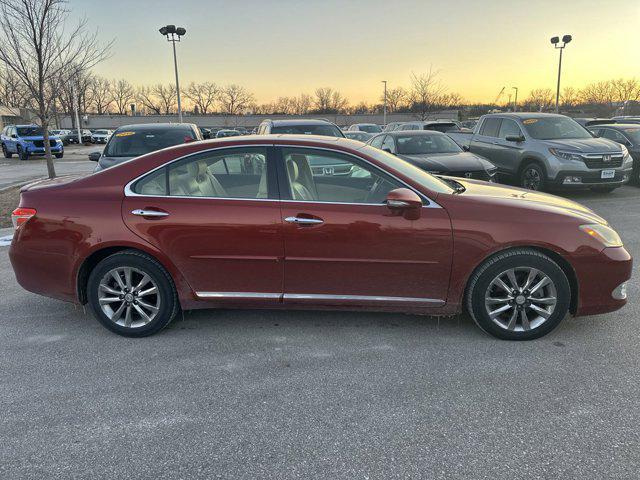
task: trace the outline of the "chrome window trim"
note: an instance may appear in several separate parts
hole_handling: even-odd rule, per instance
[[[161,198],[213,199],[222,200],[249,201],[271,201],[334,204],[351,205],[369,205],[377,206],[386,205],[382,203],[377,204],[367,203],[336,202],[320,201],[283,200],[272,198],[242,198],[220,197],[196,196],[164,195],[157,195],[141,194],[134,192],[131,187],[136,182],[142,178],[156,171],[169,166],[173,163],[180,161],[193,156],[217,150],[237,148],[266,147],[284,147],[321,150],[342,153],[356,158],[371,166],[376,169],[380,170],[403,185],[429,203],[422,208],[442,208],[437,202],[408,185],[402,180],[391,173],[384,170],[365,159],[352,153],[324,147],[310,147],[297,145],[277,144],[263,144],[259,144],[224,146],[198,151],[169,161],[163,164],[145,172],[127,183],[124,188],[124,197]]]
[[[313,294],[262,293],[260,292],[213,292],[199,291],[195,293],[198,298],[205,299],[270,299],[293,300],[341,300],[356,301],[391,302],[414,303],[426,303],[440,305],[445,305],[445,300],[417,297],[412,297],[353,295]]]

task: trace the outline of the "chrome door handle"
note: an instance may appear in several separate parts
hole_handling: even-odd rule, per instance
[[[160,211],[152,210],[136,209],[131,212],[134,215],[146,217],[164,217],[169,215],[169,213]]]
[[[310,218],[294,217],[287,217],[286,216],[285,221],[289,223],[302,224],[320,224],[324,223],[323,220],[319,219]]]

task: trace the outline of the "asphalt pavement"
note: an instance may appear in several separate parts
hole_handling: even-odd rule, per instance
[[[566,320],[548,336],[532,342],[501,342],[481,333],[467,317],[442,319],[396,314],[285,311],[211,310],[188,313],[159,335],[144,339],[126,339],[108,332],[79,307],[25,292],[17,285],[7,258],[7,247],[1,247],[0,260],[0,478],[90,478],[95,479],[168,478],[475,479],[638,479],[640,468],[640,308],[637,269],[629,289],[630,303],[618,313]],[[569,195],[602,213],[620,233],[632,255],[640,259],[640,188],[626,186],[609,195],[587,193]]]
[[[47,176],[46,162],[43,157],[33,157],[23,162],[14,155],[11,159],[0,158],[0,190],[7,187],[39,178],[43,178]],[[96,163],[88,160],[88,154],[94,151],[101,151],[105,145],[91,145],[87,146],[81,145],[67,145],[65,149],[64,155],[62,159],[54,159],[56,171],[57,175],[63,175],[81,173],[91,173],[95,167]]]

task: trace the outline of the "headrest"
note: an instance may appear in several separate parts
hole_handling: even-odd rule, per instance
[[[290,159],[287,163],[287,166],[289,178],[291,182],[294,182],[298,180],[299,171],[296,162]]]
[[[187,164],[188,170],[190,176],[196,178],[198,181],[202,181],[204,179],[207,172],[207,163],[203,160],[198,160],[200,161],[191,162]]]

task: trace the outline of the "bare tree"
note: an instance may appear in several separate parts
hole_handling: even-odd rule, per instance
[[[55,168],[51,153],[48,130],[51,111],[58,93],[66,78],[67,70],[72,63],[78,69],[87,70],[107,57],[112,43],[100,47],[96,33],[88,33],[86,29],[86,20],[82,20],[70,31],[64,29],[68,13],[65,0],[0,0],[0,61],[15,74],[33,99],[38,117],[44,132],[44,144],[49,178],[55,178]]]
[[[435,110],[441,101],[446,89],[441,83],[438,77],[438,72],[430,68],[426,73],[418,75],[413,72],[411,76],[411,88],[409,95],[410,108],[420,120],[424,120],[428,117],[429,113]]]
[[[113,80],[111,86],[111,96],[119,114],[124,115],[126,114],[130,104],[135,101],[136,95],[134,87],[126,80],[122,79],[118,80]]]
[[[212,109],[218,96],[220,89],[212,82],[197,83],[192,82],[183,92],[183,95],[190,100],[197,109],[200,114],[208,114]]]
[[[177,94],[175,85],[169,84],[170,85],[158,84],[153,87],[153,92],[159,103],[161,107],[162,111],[165,115],[169,115],[175,111],[177,104]]]
[[[90,97],[90,103],[92,108],[99,116],[109,112],[109,108],[113,102],[111,86],[110,81],[102,77],[94,77],[89,85]]]
[[[579,92],[575,87],[568,86],[563,89],[560,98],[560,102],[563,108],[568,109],[576,107],[579,102]]]
[[[528,109],[541,111],[549,109],[553,105],[555,101],[555,96],[553,91],[549,88],[540,88],[531,90],[528,98],[523,102]]]
[[[20,108],[29,106],[29,96],[23,84],[15,73],[14,73],[3,66],[0,69],[0,105]]]
[[[615,95],[615,100],[619,102],[624,103],[631,101],[638,101],[640,98],[640,82],[636,78],[626,79],[621,78],[616,80],[611,80],[611,87]]]
[[[329,87],[315,89],[314,110],[317,113],[337,113],[344,112],[348,106],[348,101],[340,92]]]
[[[149,112],[153,114],[160,115],[162,112],[162,105],[157,98],[152,88],[143,86],[137,89],[136,95],[137,101]]]
[[[231,115],[236,115],[240,114],[254,102],[254,96],[244,88],[235,84],[233,84],[226,87],[221,90],[219,100],[224,114]]]
[[[303,93],[296,97],[292,99],[292,103],[293,113],[297,115],[301,115],[308,114],[311,108],[313,102],[311,96]]]
[[[405,106],[408,95],[406,91],[403,87],[397,87],[392,89],[388,89],[386,98],[387,102],[387,111],[391,113],[395,112],[401,109]],[[381,95],[380,100],[382,102],[384,102],[384,95]]]

